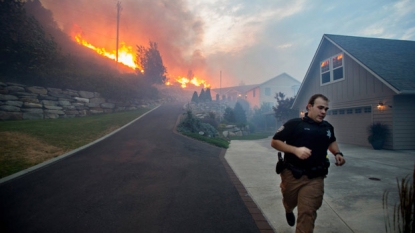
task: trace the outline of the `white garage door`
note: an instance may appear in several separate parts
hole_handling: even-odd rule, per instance
[[[355,145],[370,146],[367,140],[368,135],[367,128],[372,122],[372,111],[371,107],[353,107],[355,108],[339,109],[329,110],[326,120],[332,124],[334,128],[336,137],[338,143],[353,144]]]

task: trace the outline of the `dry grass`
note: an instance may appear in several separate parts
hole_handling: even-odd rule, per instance
[[[48,144],[44,142],[29,135],[23,133],[17,132],[0,132],[0,162],[1,166],[0,171],[0,178],[8,174],[13,173],[25,168],[29,167],[65,153],[66,151],[61,148]]]

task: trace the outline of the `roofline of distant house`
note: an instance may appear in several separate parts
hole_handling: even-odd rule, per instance
[[[287,76],[293,80],[294,80],[300,83],[301,85],[301,82],[288,74],[285,72],[284,72],[280,74],[260,84],[252,84],[252,87],[251,88],[246,90],[246,92],[247,92],[259,87],[260,86],[266,84],[266,83],[271,81],[273,79],[285,74]],[[227,89],[229,88],[226,93],[230,91],[236,89],[234,88],[239,86],[235,86],[233,87],[227,87]],[[212,89],[212,91],[215,91],[219,89],[220,88],[214,88],[216,89]],[[237,90],[236,90],[236,91],[240,92]],[[251,85],[246,85],[249,86]]]

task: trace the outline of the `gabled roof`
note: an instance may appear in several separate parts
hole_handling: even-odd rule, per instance
[[[366,69],[397,94],[415,94],[415,41],[360,37],[338,35],[324,34],[321,40],[317,50],[311,62],[304,79],[298,92],[300,93],[311,69],[315,62],[316,57],[319,52],[324,40],[327,40],[337,47],[363,67]],[[297,98],[296,98],[292,106],[296,106]]]
[[[324,35],[324,37],[346,53],[353,59],[371,72],[398,94],[415,92],[415,41],[384,39],[334,35]]]
[[[265,85],[269,82],[274,81],[272,80],[276,79],[280,78],[284,76],[289,78],[298,83],[298,85],[302,83],[301,82],[291,76],[284,72],[285,73],[283,73],[268,80],[258,85],[260,86]]]
[[[295,80],[298,84],[302,83],[291,76],[284,72],[285,73],[283,73],[268,80],[260,84],[246,85],[242,86],[238,86],[223,88],[221,90],[222,94],[224,94],[233,90],[234,90],[240,93],[245,93],[253,89],[268,83],[269,82],[273,81],[275,79],[282,78],[280,77],[285,76],[290,78],[293,80]],[[217,92],[220,90],[217,88],[211,90]]]
[[[212,89],[212,91],[215,91],[217,93],[221,92],[223,94],[230,93],[228,92],[235,91],[239,93],[245,93],[250,90],[259,86],[258,84],[253,84],[255,85],[251,85],[235,86],[231,87],[219,88]]]

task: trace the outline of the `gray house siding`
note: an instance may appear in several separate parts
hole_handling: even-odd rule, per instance
[[[394,99],[392,107],[393,109],[393,125],[394,149],[415,149],[415,99],[413,95],[396,95]]]
[[[367,127],[374,122],[381,122],[387,124],[392,131],[393,129],[393,119],[391,109],[378,110],[376,105],[380,102],[392,105],[394,92],[373,75],[345,53],[343,53],[343,66],[345,79],[343,80],[323,85],[320,84],[320,62],[342,52],[341,50],[326,40],[325,39],[322,43],[318,53],[315,57],[314,62],[311,66],[301,88],[301,93],[297,98],[295,107],[300,111],[304,111],[309,97],[314,94],[319,93],[326,95],[330,100],[329,105],[330,109],[334,110],[361,109],[361,113],[348,114],[328,115],[326,119],[335,127],[335,132],[338,142],[343,143],[347,143],[366,146],[371,146],[367,141]],[[390,134],[384,148],[393,149],[393,138]],[[364,113],[364,107],[370,107],[370,112]]]

